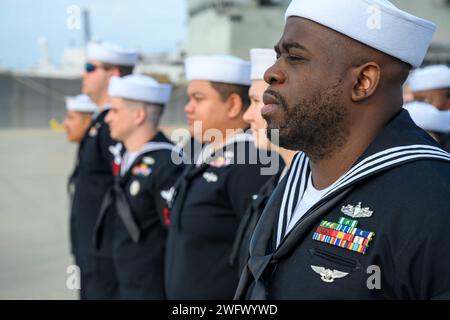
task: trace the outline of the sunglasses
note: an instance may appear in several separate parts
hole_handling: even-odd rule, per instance
[[[105,67],[97,65],[95,65],[91,63],[86,63],[85,67],[85,71],[88,73],[89,73],[93,72],[99,68],[102,69],[106,69]]]

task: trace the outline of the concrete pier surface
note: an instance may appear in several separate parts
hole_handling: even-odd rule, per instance
[[[64,132],[55,132],[48,129],[1,129],[0,134],[0,299],[77,299],[78,294],[77,290],[68,290],[65,283],[70,274],[66,274],[67,267],[73,263],[69,247],[68,218],[69,213],[66,186],[67,178],[73,168],[76,149],[76,145],[67,143]]]

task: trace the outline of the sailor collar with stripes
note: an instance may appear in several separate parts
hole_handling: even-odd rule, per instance
[[[335,208],[340,206],[342,201],[351,197],[355,187],[360,183],[370,184],[370,179],[377,177],[378,183],[383,174],[394,170],[399,167],[416,161],[439,162],[450,163],[450,155],[441,149],[435,141],[424,131],[415,125],[407,111],[403,110],[384,127],[362,155],[355,163],[322,197],[317,203],[307,210],[303,216],[296,222],[291,230],[282,239],[277,247],[275,242],[279,217],[289,214],[286,210],[293,210],[302,198],[310,171],[308,157],[303,153],[299,153],[295,158],[288,173],[273,192],[254,230],[249,247],[249,258],[247,262],[247,266],[242,273],[235,295],[235,299],[264,299],[268,297],[267,282],[264,278],[266,269],[273,263],[286,259],[303,243],[322,218]],[[398,199],[402,202],[408,202],[408,199]],[[293,206],[288,206],[291,200]],[[283,206],[284,212],[280,210]]]
[[[252,134],[244,133],[239,133],[234,135],[227,140],[225,145],[221,147],[219,152],[210,144],[203,147],[196,161],[196,166],[199,167],[203,163],[207,163],[219,153],[226,151],[229,147],[235,143],[246,142],[253,142],[254,138]]]
[[[410,118],[406,111],[402,111],[392,122],[385,127],[366,151],[346,173],[341,176],[321,198],[316,204],[312,206],[289,231],[286,227],[295,210],[302,200],[310,174],[309,160],[306,154],[301,152],[296,155],[287,176],[278,218],[276,243],[277,247],[283,243],[287,235],[294,230],[309,213],[328,200],[334,197],[356,183],[380,172],[407,163],[423,159],[450,161],[450,154],[440,148],[431,140],[417,139],[417,132],[413,132],[411,127]],[[286,229],[287,233],[283,234]]]
[[[173,151],[179,153],[180,149],[174,145],[170,143],[164,142],[151,141],[144,144],[142,148],[136,152],[130,153],[126,151],[123,156],[123,159],[121,164],[120,173],[121,176],[124,176],[138,157],[146,153],[154,151],[163,150]]]
[[[99,110],[95,111],[92,115],[92,121],[96,121],[99,116],[107,111],[109,111],[111,109],[111,105],[110,104],[106,104],[101,111]]]

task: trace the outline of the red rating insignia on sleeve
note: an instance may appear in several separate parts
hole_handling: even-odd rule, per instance
[[[113,174],[115,177],[119,175],[120,169],[120,164],[118,164],[114,161],[113,160],[112,166],[112,170]]]
[[[163,210],[163,214],[164,220],[165,225],[169,225],[170,223],[170,213],[168,208],[164,208]]]

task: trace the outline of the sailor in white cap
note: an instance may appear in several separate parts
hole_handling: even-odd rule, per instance
[[[114,183],[114,176],[118,174],[121,156],[121,144],[111,138],[108,126],[104,120],[109,110],[109,102],[108,87],[110,79],[114,76],[124,76],[131,73],[138,60],[138,53],[109,43],[89,43],[87,47],[87,58],[86,69],[83,75],[82,91],[97,105],[97,111],[94,115],[90,125],[80,145],[77,166],[74,178],[75,191],[72,206],[72,222],[77,244],[76,260],[81,270],[81,289],[80,293],[82,299],[108,299],[115,298],[117,285],[115,283],[111,249],[104,246],[100,252],[95,249],[92,243],[92,235],[103,198],[106,192]]]
[[[189,82],[187,90],[189,101],[185,107],[190,133],[205,145],[195,164],[188,165],[183,175],[177,182],[171,202],[172,216],[166,249],[165,276],[166,292],[168,299],[232,299],[237,283],[237,265],[229,265],[229,256],[237,227],[253,196],[270,176],[260,174],[264,166],[256,157],[257,153],[253,143],[252,134],[242,133],[248,126],[243,119],[243,115],[248,106],[248,92],[250,81],[250,63],[239,58],[228,56],[199,56],[186,59],[186,77]]]
[[[409,113],[414,122],[421,128],[427,131],[436,141],[440,143],[442,147],[448,151],[447,141],[445,141],[445,137],[447,136],[450,131],[450,110],[441,111],[437,109],[432,105],[424,102],[418,101],[414,101],[403,106]]]
[[[450,277],[446,276],[450,262],[450,247],[448,210],[450,203],[450,156],[424,131],[416,126],[406,110],[402,109],[402,86],[411,68],[420,66],[436,29],[435,24],[402,11],[386,0],[293,0],[287,8],[285,30],[275,48],[279,59],[265,72],[265,80],[270,84],[263,97],[262,114],[270,129],[279,129],[279,146],[300,151],[294,158],[289,171],[274,191],[257,225],[250,241],[249,258],[237,288],[235,299],[425,299],[450,297]]]
[[[426,67],[417,69],[413,71],[408,80],[408,83],[414,95],[414,100],[423,101],[432,104],[438,109],[443,111],[446,110],[450,110],[450,68],[445,65],[432,65]]]
[[[248,258],[248,249],[251,235],[258,220],[274,189],[286,172],[290,165],[297,151],[287,150],[271,143],[266,134],[267,125],[266,121],[262,118],[261,111],[263,105],[263,94],[269,85],[264,80],[264,72],[276,62],[276,52],[272,49],[254,48],[250,50],[251,74],[251,85],[249,89],[250,106],[244,114],[244,119],[250,126],[254,139],[255,147],[260,150],[265,149],[278,152],[282,159],[282,163],[279,167],[278,172],[269,179],[259,191],[257,195],[248,208],[240,223],[233,246],[233,250],[230,258],[233,263],[237,258],[238,266],[239,276]]]
[[[132,49],[127,49],[115,44],[107,42],[98,43],[90,42],[87,46],[86,52],[87,56],[87,61],[85,67],[85,71],[83,75],[83,93],[87,94],[99,107],[101,112],[105,105],[109,104],[108,89],[109,80],[113,76],[124,76],[132,73],[134,66],[138,63],[139,57],[138,52]]]
[[[91,121],[92,114],[97,111],[97,107],[95,103],[86,95],[81,94],[77,96],[66,97],[66,108],[67,112],[63,124],[66,131],[67,139],[68,141],[73,142],[80,143]]]
[[[92,102],[88,96],[82,94],[75,96],[69,96],[65,98],[67,112],[63,123],[66,133],[67,139],[69,142],[73,142],[79,144],[83,138],[91,122],[93,113],[97,111],[97,107],[95,103]],[[73,200],[74,190],[74,179],[76,172],[75,167],[68,180],[67,188],[71,204]],[[71,248],[72,254],[75,255],[76,249],[76,242],[74,236],[74,223],[70,223]]]
[[[178,165],[171,157],[179,157],[179,151],[165,135],[157,128],[164,109],[170,98],[171,88],[170,84],[161,84],[150,77],[142,75],[129,75],[121,78],[113,77],[110,82],[109,89],[112,106],[105,120],[110,127],[112,137],[123,143],[125,151],[120,169],[120,174],[104,199],[94,233],[94,243],[98,249],[111,246],[118,288],[117,299],[165,299],[163,277],[164,252],[169,214],[168,205],[163,195],[171,188],[183,169],[181,160]],[[109,233],[112,237],[104,237]]]

